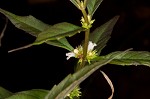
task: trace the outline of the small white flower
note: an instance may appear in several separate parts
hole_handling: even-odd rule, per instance
[[[66,52],[67,60],[71,58],[72,57],[79,58],[79,62],[82,62],[83,54],[83,47],[81,45],[79,46],[71,52],[67,53]],[[87,54],[86,58],[89,63],[91,62],[89,61],[97,56],[96,50],[93,50],[96,45],[97,47],[96,43],[92,43],[92,41],[89,41],[88,45]]]
[[[73,52],[68,52],[70,53],[66,53],[67,59],[67,60],[71,58],[71,57],[75,57],[75,53]]]
[[[97,47],[96,43],[92,43],[92,41],[89,41],[88,47],[88,51],[89,51],[93,50],[96,45]]]

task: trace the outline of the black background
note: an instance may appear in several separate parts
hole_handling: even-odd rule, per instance
[[[32,43],[36,38],[23,31],[18,29],[9,21],[5,34],[2,40],[2,45],[0,48],[0,55],[1,59],[0,70],[0,86],[1,86],[13,92],[32,89],[50,89],[54,84],[58,84],[62,79],[70,73],[73,73],[73,66],[76,60],[72,59],[67,61],[65,55],[68,51],[64,49],[49,45],[45,44],[42,44],[38,46],[33,46],[29,48],[14,52],[10,53],[6,52],[9,50]],[[93,29],[101,25],[116,15],[121,15],[113,30],[112,36],[107,45],[103,50],[102,54],[107,54],[113,51],[121,50],[125,50],[132,47],[136,51],[150,51],[150,2],[145,0],[104,0],[94,15],[94,19],[96,19],[94,24]],[[0,0],[0,7],[13,13],[17,15],[27,16],[28,15],[32,15],[37,18],[48,24],[52,25],[57,23],[66,21],[80,26],[80,21],[81,15],[80,11],[68,0],[57,0],[54,2],[34,4],[30,4],[25,0]],[[146,66],[125,66],[107,65],[100,68],[102,70],[109,76],[113,83],[115,88],[114,99],[150,99],[150,68]],[[87,79],[81,84],[84,95],[83,96],[84,99],[106,99],[111,93],[109,86],[106,81],[102,75],[98,70]],[[68,38],[69,42],[75,47],[83,40],[84,34],[78,34],[70,38]],[[0,13],[0,29],[2,30],[4,26],[5,22],[5,17]]]

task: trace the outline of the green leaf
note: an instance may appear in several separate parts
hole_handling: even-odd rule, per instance
[[[108,59],[104,59],[100,60],[99,61],[92,64],[84,67],[75,73],[74,74],[70,74],[56,86],[56,85],[52,88],[48,94],[45,99],[64,99],[64,97],[65,97],[76,87],[88,77],[98,69],[102,66],[105,65],[110,62],[116,57],[121,54],[121,55],[127,52],[125,50],[124,52],[116,54],[116,56],[114,56]]]
[[[11,96],[5,99],[44,99],[46,95],[47,95],[49,91],[48,90],[40,89],[30,89],[32,90],[22,91],[18,92]]]
[[[40,99],[31,95],[23,94],[25,93],[21,93],[19,94],[15,94],[7,98],[4,99]]]
[[[135,66],[140,65],[150,66],[150,52],[146,51],[129,51],[123,55],[121,55],[117,57],[113,58],[115,59],[111,61],[110,64],[121,65],[137,65]],[[115,51],[117,52],[113,52],[109,54],[104,56],[101,56],[98,58],[103,59],[109,59],[120,53],[122,53],[122,51]]]
[[[72,51],[74,49],[68,42],[66,38],[61,38],[63,39],[55,40],[50,40],[46,42],[48,44],[59,47],[66,49],[70,51]]]
[[[2,87],[0,87],[0,99],[3,99],[8,97],[12,95],[13,93],[7,90]]]
[[[87,0],[87,6],[88,12],[92,17],[93,15],[99,6],[102,2],[104,0]]]
[[[114,26],[116,23],[119,17],[120,16],[116,16],[114,17],[110,20],[99,27],[94,30],[90,35],[90,41],[92,41],[98,45],[95,47],[98,53],[99,54],[100,54],[102,49],[106,46],[106,44],[110,38],[111,36],[111,34],[113,30]]]
[[[76,34],[76,33],[80,33],[80,31],[85,30],[81,27],[77,26],[70,23],[64,22],[60,23],[59,23],[52,26],[47,30],[42,32],[43,33],[40,33],[34,43],[36,46],[36,44],[40,44],[50,40],[57,40],[55,39],[60,40],[62,38],[63,38],[67,36],[71,37],[72,36]]]
[[[0,12],[4,14],[16,27],[29,33],[34,36],[38,35],[40,32],[45,30],[49,28],[50,26],[47,24],[46,24],[30,15],[28,16],[19,16],[9,12],[0,8]]]
[[[50,25],[49,25],[37,19],[30,15],[28,16],[19,16],[9,12],[0,8],[0,12],[4,14],[12,23],[13,24],[18,28],[25,31],[26,32],[36,37],[42,32],[46,30],[52,26]],[[46,43],[51,45],[67,49],[67,50],[71,51],[73,48],[69,43],[66,38],[64,38],[60,40],[47,41]]]
[[[44,99],[46,95],[47,95],[49,91],[48,90],[40,89],[33,89],[31,90],[23,91],[16,93],[19,94],[24,94],[32,96],[37,98],[38,99]]]

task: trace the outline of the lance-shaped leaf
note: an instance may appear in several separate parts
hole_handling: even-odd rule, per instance
[[[114,60],[111,61],[110,64],[121,65],[137,65],[135,66],[140,65],[150,66],[150,52],[146,51],[129,51],[123,55],[118,55],[118,57],[115,57]],[[114,57],[116,54],[121,53],[123,52],[121,51],[115,51],[117,52],[113,52],[109,54],[104,56],[100,56],[99,59],[108,59]]]
[[[87,6],[88,12],[92,17],[93,15],[103,0],[87,0]]]
[[[22,91],[15,93],[15,95],[19,94],[17,95],[22,94],[24,94],[32,96],[37,98],[38,99],[44,99],[44,98],[48,93],[49,91],[48,90],[40,89],[30,89],[32,90]]]
[[[44,89],[31,89],[32,90],[20,91],[20,92],[16,92],[14,95],[10,96],[11,97],[5,98],[5,99],[44,99],[45,96],[47,95],[49,91],[48,90],[44,90]],[[3,98],[4,99],[4,98]]]
[[[45,23],[40,20],[39,20],[32,16],[31,15],[27,16],[19,16],[7,11],[0,8],[0,12],[4,14],[12,23],[13,24],[18,28],[25,31],[26,32],[36,37],[42,32],[46,30],[52,26]],[[50,41],[45,42],[48,44],[59,47],[64,48],[70,51],[74,48],[69,44],[69,43],[66,38],[64,38],[60,40],[55,40],[48,42]]]
[[[13,93],[7,90],[2,87],[0,87],[0,99],[4,99],[12,95],[13,95]]]
[[[44,23],[41,21],[37,19],[30,15],[28,16],[19,16],[9,12],[0,8],[0,12],[4,14],[16,27],[29,33],[32,35],[36,36],[36,35],[42,31],[43,31],[49,28],[49,25],[45,23]]]
[[[46,42],[48,44],[59,47],[66,49],[69,51],[72,51],[74,49],[69,43],[66,38],[60,38],[62,39],[54,40],[50,40]]]
[[[80,31],[85,30],[81,27],[77,26],[70,23],[64,22],[60,23],[59,23],[52,26],[48,29],[45,31],[44,31],[38,35],[37,39],[35,40],[34,44],[40,44],[50,40],[58,40],[67,36],[70,37],[76,34],[76,33],[80,33]]]
[[[31,95],[23,94],[25,93],[21,93],[19,94],[15,94],[7,98],[3,98],[6,99],[41,99],[36,97],[35,97]]]
[[[98,69],[102,66],[105,65],[110,62],[116,57],[121,54],[121,55],[127,52],[128,51],[124,51],[124,52],[116,54],[116,56],[114,56],[108,59],[104,59],[100,60],[99,61],[92,64],[84,67],[78,71],[76,73],[72,74],[69,75],[56,86],[56,85],[53,87],[45,98],[46,99],[64,99],[64,97],[65,97],[76,87],[88,77]]]
[[[116,23],[119,17],[120,16],[116,16],[114,17],[110,20],[99,27],[94,30],[90,35],[90,40],[97,44],[97,46],[95,47],[98,53],[99,55],[101,51],[106,45],[106,44],[110,38],[112,36],[110,36],[113,30],[114,26]]]

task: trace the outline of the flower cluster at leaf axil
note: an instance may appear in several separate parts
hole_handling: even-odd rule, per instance
[[[83,48],[81,45],[79,46],[71,52],[67,53],[66,52],[67,60],[71,58],[72,57],[78,58],[79,59],[79,63],[82,63],[83,57]],[[89,41],[88,46],[87,52],[86,59],[90,65],[90,61],[95,58],[97,57],[97,51],[95,50],[94,49],[95,46],[98,46],[94,43],[91,42],[93,41]]]
[[[85,20],[84,17],[81,17],[81,23],[83,28],[87,29],[91,28],[93,23],[94,23],[95,20],[92,20],[90,15],[87,15],[88,20],[88,24]]]
[[[76,87],[72,92],[67,95],[70,99],[74,99],[74,97],[80,97],[81,96],[81,92],[79,87]]]

